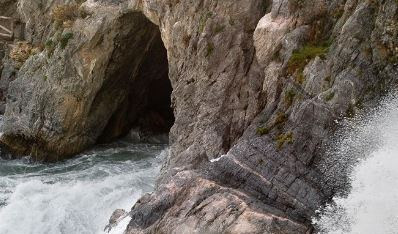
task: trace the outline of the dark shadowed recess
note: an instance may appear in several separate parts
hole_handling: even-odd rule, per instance
[[[134,12],[127,14],[120,19],[120,31],[108,70],[109,77],[107,80],[108,84],[103,87],[112,87],[108,92],[108,98],[118,98],[117,107],[108,122],[102,134],[98,139],[98,143],[108,142],[124,136],[132,129],[138,129],[141,135],[149,136],[168,133],[174,122],[174,115],[171,106],[171,99],[172,87],[168,75],[169,72],[168,67],[167,52],[162,41],[158,26],[149,21],[142,13]]]

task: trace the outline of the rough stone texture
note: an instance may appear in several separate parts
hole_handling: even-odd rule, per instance
[[[104,228],[104,231],[109,233],[112,229],[113,227],[117,226],[120,221],[127,217],[128,217],[128,213],[125,210],[121,209],[116,209],[112,214],[109,220],[109,224]]]
[[[85,5],[90,16],[85,19],[77,18],[72,28],[50,30],[46,44],[46,49],[40,53],[29,58],[21,68],[18,77],[9,87],[8,103],[5,115],[2,141],[6,144],[8,149],[19,155],[31,154],[36,160],[52,161],[71,156],[97,142],[109,140],[127,133],[130,128],[125,128],[133,124],[150,100],[146,101],[148,86],[152,81],[167,78],[167,61],[161,65],[162,56],[166,58],[166,51],[162,52],[159,29],[140,13],[130,11],[122,12],[119,6],[114,4],[102,6],[95,3]],[[149,63],[147,59],[154,59],[157,63]],[[66,35],[72,35],[70,39],[65,41]],[[158,76],[147,74],[148,70]],[[47,32],[42,31],[42,36]]]
[[[189,151],[193,148],[200,150],[199,154],[212,158],[226,152],[260,110],[262,106],[260,77],[262,73],[257,64],[251,37],[257,23],[263,12],[262,1],[255,1],[249,4],[237,2],[233,4],[208,2],[191,4],[181,2],[174,6],[173,4],[141,2],[129,2],[131,9],[141,9],[155,23],[162,22],[160,29],[167,54],[169,65],[169,76],[174,90],[172,96],[175,115],[175,124],[171,131],[172,150],[175,155]],[[69,156],[95,143],[102,132],[109,119],[118,107],[117,95],[122,95],[119,89],[113,89],[118,93],[113,96],[109,90],[104,90],[104,100],[95,99],[99,92],[118,82],[111,72],[106,70],[106,66],[112,66],[112,56],[119,56],[114,48],[117,33],[125,27],[129,30],[139,25],[140,29],[148,30],[139,20],[127,19],[119,26],[121,18],[131,10],[121,10],[126,2],[119,5],[91,1],[82,5],[93,13],[85,19],[77,19],[72,28],[63,30],[72,32],[74,36],[63,51],[57,46],[50,59],[47,50],[29,59],[21,69],[21,76],[12,84],[10,96],[16,95],[10,99],[6,115],[3,142],[10,148],[21,153],[31,153],[47,160],[52,160],[51,155]],[[28,38],[35,35],[39,38],[46,34],[53,42],[60,32],[54,29],[42,30],[36,26],[29,28],[31,24],[27,19]],[[24,17],[29,16],[33,5],[23,1],[20,8]],[[119,44],[133,53],[136,60],[141,61],[138,53],[128,42]],[[146,37],[137,37],[134,32],[128,39],[141,43],[140,48],[148,41]],[[125,72],[126,68],[116,67],[114,72]],[[121,62],[133,55],[124,54]],[[18,106],[29,106],[35,109],[24,108],[20,111]],[[97,110],[101,113],[89,113]],[[43,99],[52,101],[44,103]],[[32,29],[36,34],[29,33]],[[170,11],[176,8],[178,12]],[[130,65],[128,69],[135,69]]]
[[[5,50],[6,48],[6,43],[1,41],[0,42],[0,74],[2,73],[4,68],[4,64],[3,60],[5,56],[6,52]],[[0,113],[4,114],[5,108],[5,92],[7,91],[1,88],[0,95]],[[4,81],[1,79],[3,76],[4,75],[0,75],[0,82]]]
[[[125,232],[132,233],[311,233],[313,229],[310,220],[316,209],[333,196],[338,186],[317,163],[324,157],[323,145],[335,130],[334,120],[350,115],[379,98],[388,88],[396,86],[398,74],[397,1],[339,0],[282,0],[266,1],[258,0],[192,1],[188,0],[88,1],[81,6],[89,12],[88,17],[76,19],[70,29],[55,29],[48,18],[40,19],[38,14],[48,15],[52,7],[63,1],[48,1],[45,8],[39,8],[30,0],[20,0],[20,13],[27,24],[29,41],[55,40],[69,31],[74,35],[63,50],[59,44],[52,53],[47,49],[31,58],[23,65],[16,80],[10,84],[2,140],[3,144],[16,153],[36,155],[36,159],[51,161],[70,156],[97,142],[104,135],[111,138],[119,136],[127,129],[126,122],[133,122],[143,116],[145,105],[135,104],[147,98],[150,79],[158,80],[155,75],[144,75],[153,68],[144,62],[155,56],[154,62],[162,58],[158,50],[151,50],[161,38],[167,52],[168,74],[173,89],[172,98],[175,122],[170,132],[171,151],[154,193],[146,195],[136,203],[130,213],[132,220]],[[302,55],[304,50],[311,54],[292,65],[293,59]]]
[[[264,11],[263,1],[192,1],[143,1],[137,5],[154,23],[160,22],[163,41],[168,52],[169,66],[170,70],[169,75],[173,88],[173,103],[175,115],[175,123],[170,133],[172,145],[172,154],[185,156],[172,158],[170,163],[177,167],[197,164],[198,157],[192,154],[202,155],[205,160],[214,158],[228,150],[261,109],[264,101],[261,97],[261,79],[262,73],[256,61],[253,43],[251,39],[257,23]]]
[[[2,61],[0,65],[0,73],[1,77],[0,82],[0,114],[4,114],[6,105],[6,99],[10,82],[14,80],[16,77],[18,71],[16,68],[15,63],[7,56],[5,56]],[[9,49],[5,49],[4,51],[6,55],[9,53]]]
[[[263,90],[265,105],[263,110],[247,129],[243,135],[231,149],[217,161],[210,162],[202,161],[196,156],[198,166],[193,170],[182,168],[169,169],[160,180],[156,192],[146,196],[134,206],[131,212],[132,220],[128,228],[128,233],[307,233],[313,232],[310,221],[316,209],[333,196],[338,187],[337,182],[325,176],[325,168],[318,168],[318,161],[322,159],[323,151],[322,145],[335,130],[334,120],[351,114],[375,100],[387,90],[386,83],[395,86],[397,82],[397,44],[396,29],[390,28],[391,32],[386,33],[388,23],[396,26],[397,4],[394,0],[381,3],[374,1],[302,1],[302,5],[296,5],[291,1],[273,1],[271,12],[265,15],[259,22],[253,38],[259,65],[264,69]],[[301,82],[288,72],[289,62],[293,52],[297,51],[309,44],[319,46],[324,41],[332,41],[327,54],[309,59],[301,71],[304,78]],[[171,160],[183,160],[197,154],[193,148],[189,154],[171,155]],[[268,128],[263,137],[256,133],[259,127]],[[279,141],[281,136],[291,136],[291,140]],[[275,217],[269,218],[270,213]]]
[[[8,57],[9,49],[9,44],[12,42],[7,41],[3,41],[0,37],[0,114],[4,114],[7,91],[9,82],[15,78],[16,74],[16,70],[12,61],[10,61]],[[17,1],[13,0],[0,0],[0,16],[13,17],[17,19],[19,17],[17,11]]]
[[[15,17],[16,15],[16,6],[17,1],[13,0],[0,0],[0,16],[5,16],[12,17],[10,16]]]

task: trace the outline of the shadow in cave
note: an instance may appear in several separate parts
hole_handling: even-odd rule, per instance
[[[110,64],[107,69],[108,76],[106,80],[105,89],[98,95],[102,101],[102,105],[112,104],[110,108],[113,112],[97,143],[106,143],[128,135],[138,135],[141,140],[147,140],[154,136],[168,134],[174,122],[174,115],[171,106],[171,99],[172,87],[168,75],[169,72],[168,67],[167,52],[162,41],[158,26],[149,21],[142,13],[132,12],[121,17],[119,21],[120,28],[115,45]],[[134,134],[129,134],[131,129],[134,129]],[[107,97],[109,101],[103,102]]]

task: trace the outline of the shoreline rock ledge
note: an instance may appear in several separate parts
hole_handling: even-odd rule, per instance
[[[50,162],[66,159],[98,143],[112,141],[127,134],[132,129],[155,134],[170,133],[170,151],[153,193],[142,196],[129,213],[132,219],[126,230],[126,234],[163,233],[311,233],[319,231],[310,222],[316,210],[330,200],[343,184],[345,174],[338,178],[328,176],[331,169],[319,166],[326,157],[326,145],[338,127],[334,121],[350,116],[374,104],[390,89],[396,88],[398,77],[398,2],[394,0],[377,1],[361,0],[229,0],[218,1],[198,0],[91,0],[83,1],[17,0],[17,14],[26,25],[25,42],[14,43],[10,55],[4,57],[3,64],[10,64],[16,70],[14,79],[1,88],[6,90],[6,106],[0,142],[15,158],[30,154],[34,160]],[[11,2],[0,0],[0,6]]]

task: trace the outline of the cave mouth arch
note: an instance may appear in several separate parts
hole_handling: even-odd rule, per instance
[[[120,17],[118,23],[119,27],[114,45],[114,49],[106,72],[107,76],[105,80],[105,89],[100,92],[99,96],[106,96],[101,98],[102,100],[107,99],[103,105],[110,104],[110,110],[114,112],[107,121],[106,125],[96,143],[104,143],[112,141],[125,136],[133,129],[139,132],[142,139],[148,138],[154,135],[164,134],[168,134],[174,123],[174,115],[171,103],[172,86],[169,77],[169,68],[167,55],[167,51],[162,40],[159,27],[151,22],[140,12],[129,12]]]

